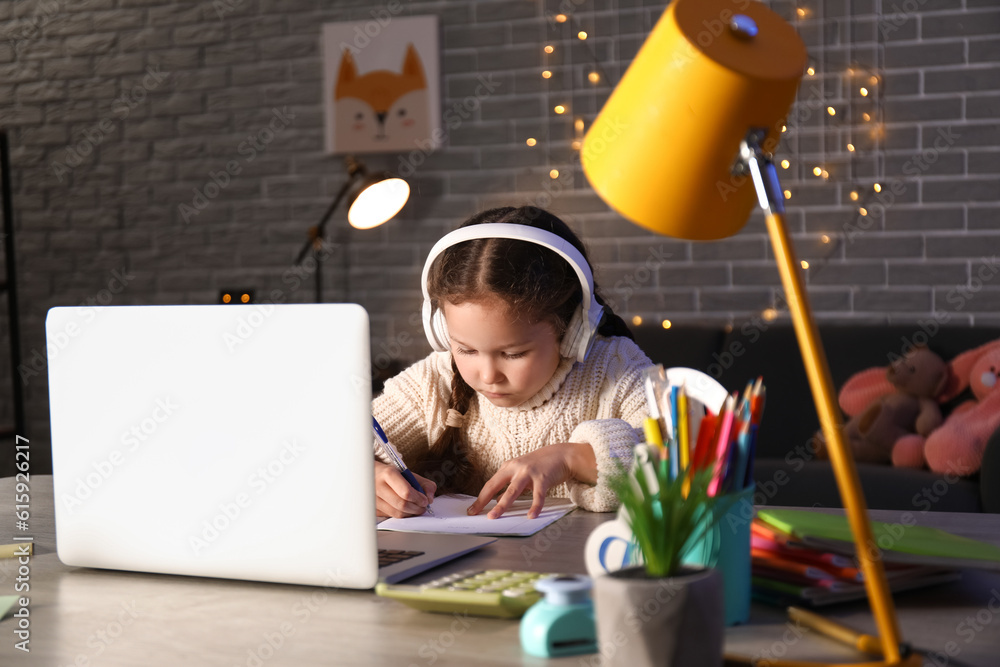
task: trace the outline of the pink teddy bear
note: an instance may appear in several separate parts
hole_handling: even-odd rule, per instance
[[[897,444],[892,454],[893,464],[902,466],[921,467],[925,464],[934,472],[966,476],[976,473],[981,465],[986,443],[1000,425],[1000,341],[993,341],[975,349],[962,353],[950,362],[951,380],[941,400],[950,400],[970,386],[976,400],[965,401],[954,409],[941,426],[931,432],[925,439],[918,435],[908,436]]]

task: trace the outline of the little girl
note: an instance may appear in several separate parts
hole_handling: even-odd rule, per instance
[[[384,392],[374,401],[373,413],[423,486],[426,497],[413,489],[393,466],[376,461],[376,502],[378,515],[400,517],[423,513],[436,492],[462,492],[478,496],[467,511],[477,515],[492,498],[501,495],[488,518],[501,516],[522,493],[530,490],[534,500],[527,516],[534,518],[541,512],[545,496],[566,497],[590,511],[612,511],[618,503],[606,480],[617,468],[615,459],[629,458],[646,408],[641,371],[652,363],[636,345],[625,323],[597,298],[605,314],[587,352],[587,339],[577,343],[582,302],[590,303],[591,288],[567,259],[549,248],[529,240],[490,237],[463,241],[447,247],[427,266],[426,303],[447,328],[432,344],[442,347],[386,383]],[[492,209],[471,217],[462,227],[508,223],[542,229],[573,245],[586,265],[585,247],[566,224],[552,214],[534,207]]]

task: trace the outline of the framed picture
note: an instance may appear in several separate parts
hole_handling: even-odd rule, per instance
[[[351,153],[402,152],[414,149],[431,150],[438,147],[442,135],[440,113],[440,73],[437,16],[396,17],[388,16],[364,21],[323,24],[322,49],[324,64],[323,98],[325,113],[326,152],[331,153]]]

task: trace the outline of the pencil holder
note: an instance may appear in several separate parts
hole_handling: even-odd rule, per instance
[[[724,592],[725,624],[729,626],[746,623],[749,618],[751,591],[751,526],[754,515],[753,498],[755,486],[751,486],[730,495],[720,510],[725,512],[721,519],[694,544],[683,560],[686,564],[710,567],[719,571],[722,576]]]

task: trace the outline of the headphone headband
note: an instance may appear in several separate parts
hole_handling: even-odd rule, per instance
[[[592,270],[580,251],[565,239],[551,232],[534,227],[510,223],[483,223],[460,228],[445,235],[432,248],[422,269],[421,282],[423,298],[423,315],[425,331],[433,348],[440,351],[447,349],[446,332],[434,330],[434,314],[428,289],[428,277],[435,259],[448,248],[462,242],[477,239],[501,238],[531,242],[551,250],[566,260],[573,269],[582,287],[581,319],[579,332],[567,330],[566,337],[572,337],[568,343],[574,347],[565,356],[574,356],[580,361],[584,360],[604,310],[597,302],[594,293]]]

